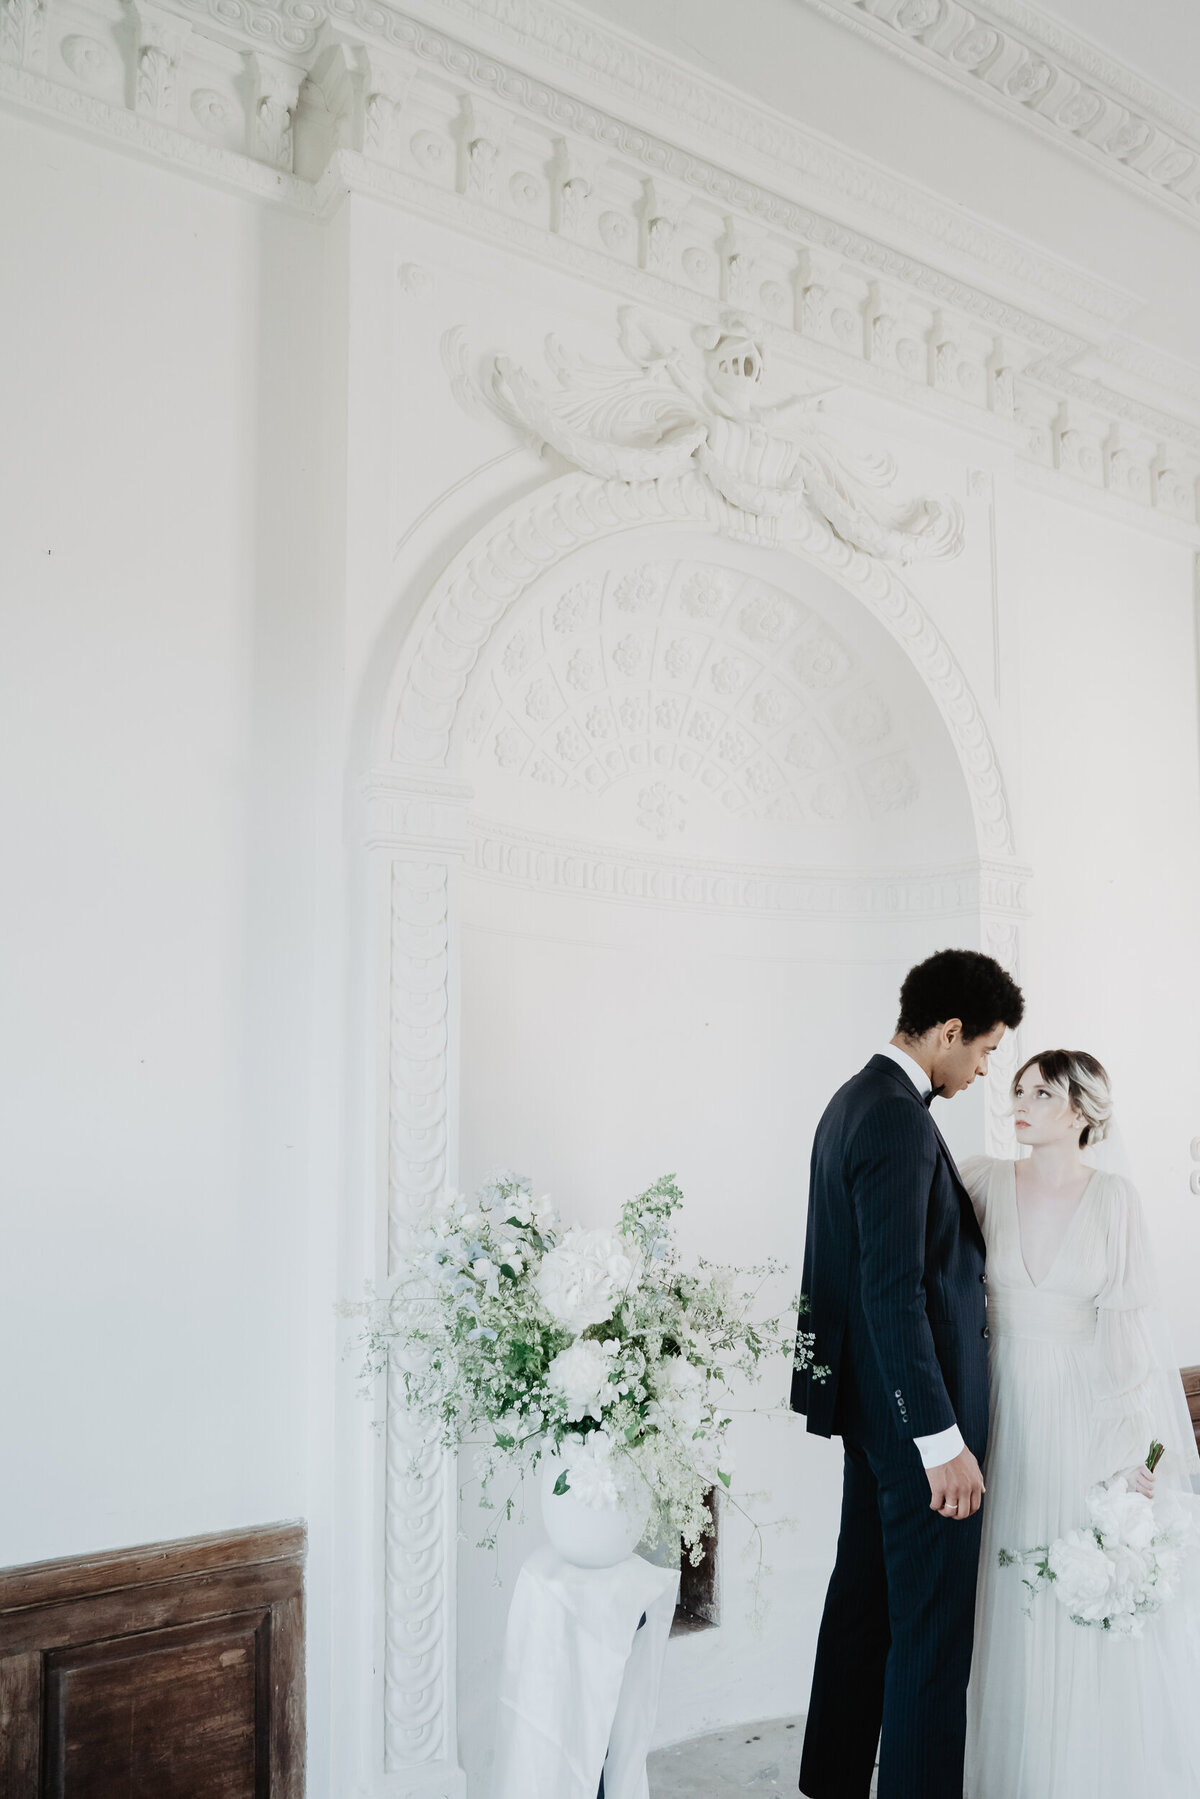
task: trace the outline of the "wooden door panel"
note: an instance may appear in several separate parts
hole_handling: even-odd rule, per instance
[[[288,1525],[0,1572],[0,1799],[302,1799],[304,1788],[303,1527]]]
[[[153,1632],[47,1655],[45,1671],[45,1799],[261,1799],[266,1790],[258,1778],[260,1664],[269,1656],[269,1614],[258,1612],[207,1624]]]

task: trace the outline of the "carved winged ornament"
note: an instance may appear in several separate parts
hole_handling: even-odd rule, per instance
[[[567,352],[552,335],[544,351],[554,385],[535,380],[507,356],[490,357],[476,374],[465,332],[457,327],[443,338],[443,358],[459,401],[472,413],[499,416],[536,449],[551,448],[570,464],[601,479],[640,484],[694,473],[733,511],[725,522],[740,535],[783,545],[815,515],[846,543],[872,556],[901,562],[952,557],[963,548],[961,508],[950,498],[926,497],[902,503],[889,496],[897,472],[891,457],[858,455],[836,439],[820,409],[824,394],[791,395],[769,404],[762,400],[764,349],[748,321],[730,313],[717,328],[696,330],[689,345],[673,344],[645,313],[626,307],[620,313],[621,366],[604,366]]]

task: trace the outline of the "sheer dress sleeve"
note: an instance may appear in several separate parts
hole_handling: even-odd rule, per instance
[[[963,1158],[958,1165],[961,1178],[968,1191],[981,1229],[986,1233],[987,1194],[992,1170],[995,1165],[994,1159],[981,1155]]]
[[[1193,1475],[1200,1475],[1200,1459],[1179,1371],[1171,1352],[1169,1332],[1158,1302],[1157,1282],[1142,1203],[1132,1184],[1119,1176],[1108,1176],[1105,1281],[1097,1297],[1096,1358],[1096,1478],[1105,1478],[1143,1463],[1153,1439],[1162,1440],[1167,1452],[1159,1473],[1166,1484],[1193,1487]]]

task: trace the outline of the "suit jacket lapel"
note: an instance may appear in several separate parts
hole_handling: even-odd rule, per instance
[[[941,1153],[956,1188],[969,1230],[983,1247],[984,1241],[972,1201],[959,1173],[955,1159],[933,1117],[931,1108],[926,1108],[912,1081],[898,1065],[887,1057],[878,1055],[872,1057],[872,1064],[892,1074],[901,1086],[912,1098],[914,1103],[926,1111]]]

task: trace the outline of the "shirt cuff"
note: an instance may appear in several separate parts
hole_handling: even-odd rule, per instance
[[[952,1460],[964,1450],[965,1444],[958,1425],[954,1424],[936,1435],[913,1438],[915,1445],[921,1457],[923,1466],[927,1469],[938,1467]]]

